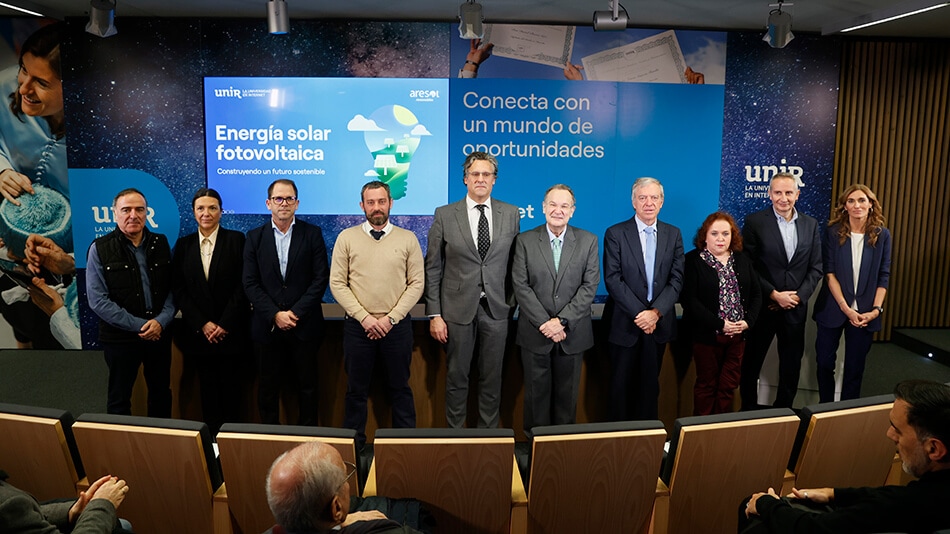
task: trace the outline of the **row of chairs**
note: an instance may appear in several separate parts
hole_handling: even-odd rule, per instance
[[[666,453],[666,432],[659,421],[570,425],[533,428],[530,450],[516,447],[513,430],[381,429],[375,435],[372,462],[360,472],[363,495],[419,499],[433,513],[439,532],[503,533],[508,532],[736,532],[737,504],[747,495],[768,488],[883,485],[894,463],[894,445],[885,437],[892,395],[805,407],[800,417],[785,409],[677,419]],[[198,422],[85,413],[74,422],[66,411],[0,404],[0,467],[10,474],[9,482],[43,500],[71,495],[99,476],[110,473],[128,480],[132,490],[119,511],[142,534],[175,532],[259,534],[274,524],[264,493],[265,473],[276,456],[304,441],[318,439],[336,447],[347,462],[359,463],[353,430],[226,423],[217,436],[219,459],[215,455],[207,426]]]

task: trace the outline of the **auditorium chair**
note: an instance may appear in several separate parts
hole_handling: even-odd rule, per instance
[[[351,429],[279,425],[225,423],[216,436],[225,484],[215,497],[215,530],[217,534],[259,534],[274,525],[275,520],[266,501],[265,482],[267,473],[274,460],[281,454],[304,442],[318,440],[335,447],[346,462],[356,463],[355,445],[356,431]],[[358,483],[355,478],[350,484],[351,495],[358,496]]]
[[[9,474],[8,483],[31,494],[40,501],[74,497],[86,483],[82,465],[72,432],[73,416],[65,410],[0,403],[0,468]]]
[[[789,408],[682,418],[675,420],[669,449],[658,486],[656,532],[676,534],[707,533],[733,534],[737,531],[738,507],[742,499],[756,492],[781,488],[787,463],[800,420]],[[664,514],[668,516],[667,524],[661,524],[659,518]]]
[[[72,427],[90,481],[108,474],[127,480],[130,490],[120,507],[120,515],[131,522],[136,534],[163,534],[184,532],[202,534],[213,532],[213,497],[222,482],[221,472],[213,448],[210,432],[205,423],[183,420],[83,413]]]
[[[582,424],[536,427],[531,430],[533,435],[528,494],[528,533],[604,532],[647,533],[650,527],[657,482],[666,435],[662,421],[635,421],[629,422]]]
[[[363,496],[380,496],[390,498],[411,498],[421,501],[436,520],[436,533],[466,532],[499,534],[525,531],[527,499],[514,459],[514,431],[510,429],[380,429],[375,432],[374,447],[375,454]]]
[[[792,487],[804,488],[827,487],[875,487],[884,485],[894,460],[895,445],[886,435],[890,422],[889,416],[895,396],[889,394],[878,396],[806,406],[800,413],[801,420],[792,454],[789,462],[782,495],[789,493]]]

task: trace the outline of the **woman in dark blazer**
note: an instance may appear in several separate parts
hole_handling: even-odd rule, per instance
[[[175,302],[181,312],[182,320],[176,339],[186,360],[195,363],[199,375],[203,416],[212,433],[216,433],[223,422],[237,422],[241,420],[242,396],[245,381],[243,372],[250,367],[250,343],[248,335],[250,323],[250,309],[242,284],[243,250],[246,237],[241,233],[220,227],[222,202],[219,193],[213,189],[202,188],[193,197],[193,209],[199,231],[177,240],[173,258],[173,287]]]
[[[695,248],[685,256],[684,283],[681,299],[684,325],[692,337],[692,351],[696,366],[697,376],[694,392],[694,415],[705,415],[730,412],[734,393],[739,384],[742,358],[745,346],[744,334],[754,323],[761,305],[761,289],[751,260],[741,252],[742,246],[741,233],[733,218],[726,212],[716,212],[707,217],[697,232],[694,242]]]
[[[825,279],[817,301],[813,317],[817,323],[816,350],[820,402],[834,402],[836,355],[842,332],[845,337],[845,356],[841,400],[859,398],[867,353],[871,345],[873,334],[881,329],[881,316],[889,280],[891,249],[890,232],[884,227],[885,221],[880,204],[874,193],[866,185],[856,184],[849,187],[839,196],[833,217],[823,237],[823,264]]]

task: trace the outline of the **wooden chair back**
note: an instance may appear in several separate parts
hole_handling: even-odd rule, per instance
[[[611,532],[648,533],[666,433],[661,421],[638,421],[634,422],[567,425],[534,428],[528,495],[528,533],[587,532]]]
[[[12,485],[31,494],[40,501],[73,497],[77,495],[77,487],[84,476],[83,467],[78,454],[72,432],[73,417],[68,411],[11,404],[0,403],[0,468],[6,471],[9,476],[7,481]]]

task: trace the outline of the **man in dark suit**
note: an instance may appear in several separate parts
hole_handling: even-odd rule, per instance
[[[804,348],[808,301],[822,276],[821,245],[818,220],[799,212],[794,207],[799,195],[797,179],[789,173],[778,173],[771,180],[769,190],[772,206],[747,216],[743,228],[744,249],[753,261],[761,283],[763,296],[763,308],[754,327],[749,332],[741,369],[740,390],[743,411],[758,407],[758,378],[773,338],[778,339],[779,378],[774,407],[791,407],[797,391]]]
[[[496,158],[483,152],[472,152],[463,163],[463,179],[469,191],[464,200],[437,208],[432,226],[428,235],[428,247],[425,260],[426,312],[430,319],[430,333],[435,340],[447,345],[446,416],[449,427],[460,428],[465,424],[470,368],[476,342],[480,347],[478,360],[479,384],[479,428],[494,428],[498,426],[501,385],[501,374],[508,323],[512,305],[509,301],[509,260],[513,241],[519,230],[520,219],[517,207],[490,197],[497,175],[498,168]]]
[[[567,225],[575,210],[575,196],[567,185],[559,184],[547,189],[543,203],[546,224],[520,234],[516,239],[512,272],[512,282],[519,309],[516,341],[521,348],[525,379],[524,427],[526,431],[535,426],[570,424],[575,422],[577,401],[583,352],[594,345],[591,318],[591,307],[600,278],[598,242],[595,234]]]
[[[290,375],[296,380],[299,403],[299,425],[317,425],[317,356],[323,333],[322,299],[329,280],[329,267],[325,244],[320,227],[295,219],[295,213],[299,203],[296,185],[292,180],[280,179],[269,185],[266,205],[273,215],[270,223],[249,231],[244,251],[244,288],[253,308],[251,332],[259,358],[259,407],[262,423],[276,425],[279,421],[279,401],[280,381],[288,366],[292,367]]]
[[[203,418],[215,435],[224,422],[240,422],[243,404],[241,395],[245,381],[243,372],[249,362],[249,346],[250,307],[244,292],[242,277],[243,253],[245,242],[244,233],[220,227],[222,200],[215,189],[201,188],[193,196],[193,210],[199,231],[178,239],[172,260],[174,300],[183,317],[177,326],[176,338],[185,358],[198,368]]]
[[[677,227],[656,220],[664,200],[663,185],[654,178],[643,177],[637,180],[632,187],[632,200],[635,216],[606,230],[604,249],[604,275],[609,298],[605,315],[611,316],[609,339],[613,372],[611,381],[609,415],[612,420],[649,420],[658,418],[659,371],[666,345],[673,335],[676,321],[674,306],[679,296],[683,281],[684,255],[681,233]]]

